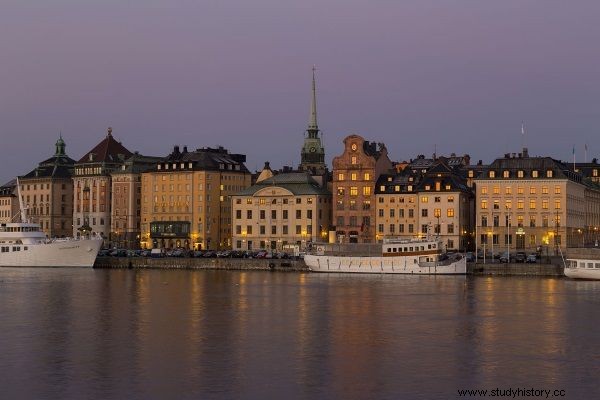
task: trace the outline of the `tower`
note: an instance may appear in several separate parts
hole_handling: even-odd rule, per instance
[[[325,162],[325,152],[322,144],[320,132],[317,122],[316,90],[315,77],[316,68],[313,65],[312,74],[312,94],[310,108],[308,127],[306,133],[303,146],[301,152],[301,161],[299,169],[305,171],[309,171],[314,174],[321,174],[325,173],[327,168]]]

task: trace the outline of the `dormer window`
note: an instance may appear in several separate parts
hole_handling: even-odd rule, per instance
[[[524,176],[524,172],[523,170],[519,170],[517,174],[518,178],[523,178]]]
[[[185,169],[185,164],[183,163],[180,164],[180,169]]]
[[[547,170],[546,176],[548,177],[546,178],[552,178],[553,176],[553,171],[551,170]]]
[[[177,164],[175,163],[172,164],[172,168],[174,171],[177,167]]]
[[[503,170],[503,177],[505,178],[509,178],[510,176],[510,171],[505,170],[504,172]]]
[[[495,178],[495,171],[489,171],[489,178]]]
[[[468,173],[468,177],[470,178],[474,177],[474,172],[473,170],[469,170]]]
[[[190,163],[192,162],[188,163],[188,168],[191,169],[192,169],[192,163]]]
[[[168,170],[169,168],[169,164],[165,164],[165,170]]]
[[[532,177],[534,178],[538,178],[538,172],[537,170],[533,170],[532,173]]]
[[[380,191],[383,192],[385,192],[385,186],[383,185],[380,186]]]

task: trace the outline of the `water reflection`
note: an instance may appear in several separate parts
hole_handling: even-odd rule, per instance
[[[0,383],[7,398],[248,398],[283,397],[287,399],[344,398],[452,398],[462,388],[531,387],[566,389],[569,396],[600,394],[594,382],[600,371],[600,326],[595,322],[600,301],[600,283],[552,279],[386,276],[206,271],[159,271],[51,269],[0,269],[0,342],[4,351],[0,361]]]

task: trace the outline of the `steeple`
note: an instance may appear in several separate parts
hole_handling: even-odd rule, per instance
[[[316,89],[315,76],[316,66],[313,65],[312,72],[312,95],[311,100],[309,120],[308,127],[307,131],[310,138],[317,138],[318,133],[319,131],[317,121],[317,114],[316,93]]]
[[[62,133],[61,131],[59,138],[56,143],[55,146],[56,150],[55,151],[55,156],[66,156],[65,149],[66,146],[64,141],[62,138]]]
[[[312,93],[308,126],[304,140],[304,143],[301,152],[301,162],[299,168],[300,170],[307,171],[318,174],[324,173],[327,169],[325,162],[325,151],[322,143],[322,139],[319,135],[320,131],[318,127],[317,120],[316,89],[315,75],[316,67],[313,65],[312,72]]]

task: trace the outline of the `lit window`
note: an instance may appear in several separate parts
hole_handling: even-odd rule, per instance
[[[352,156],[351,159],[351,163],[352,165],[356,165],[357,163],[357,158],[356,156]]]
[[[454,217],[454,210],[453,208],[449,208],[448,210],[447,208],[447,217]]]
[[[357,196],[358,194],[358,188],[356,187],[351,187],[350,190],[350,195],[353,196]]]
[[[555,194],[560,194],[561,192],[561,187],[559,186],[555,186]]]
[[[539,171],[536,170],[532,171],[532,176],[533,178],[537,178],[538,176],[538,172]]]
[[[427,203],[428,201],[428,197],[426,196],[422,196],[421,198],[421,202],[423,203]]]
[[[364,187],[363,188],[363,194],[364,196],[368,196],[371,195],[371,187],[366,186]]]
[[[482,195],[486,195],[488,192],[487,187],[485,186],[481,188],[481,193]]]
[[[553,171],[551,170],[547,170],[546,176],[549,178],[552,178],[553,176]]]
[[[487,209],[488,207],[488,201],[484,199],[484,200],[481,201],[481,209]]]
[[[523,178],[524,176],[524,172],[523,170],[519,170],[517,174],[518,178]]]
[[[495,178],[495,171],[489,171],[489,177],[491,178]]]
[[[509,178],[510,176],[510,172],[506,170],[504,171],[503,172],[503,177],[505,178]]]
[[[356,181],[357,179],[357,174],[355,173],[351,173],[351,179],[352,181]]]
[[[343,173],[339,173],[338,176],[338,181],[344,181],[345,177]]]
[[[512,187],[509,186],[505,188],[505,194],[510,195],[512,194]]]
[[[370,173],[364,173],[364,180],[366,180],[367,181],[371,179],[370,177]]]

